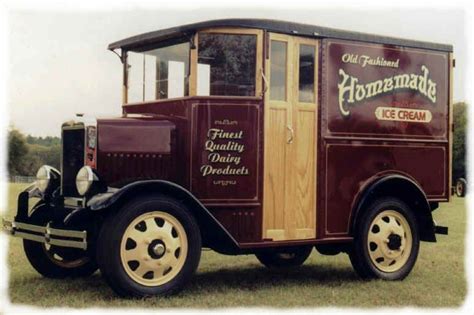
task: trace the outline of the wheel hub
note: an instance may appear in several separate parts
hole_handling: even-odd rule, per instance
[[[391,250],[399,250],[401,246],[402,242],[402,239],[400,235],[391,233],[388,238],[388,242],[387,247]]]
[[[166,250],[166,246],[164,242],[160,240],[153,240],[148,247],[148,253],[152,259],[160,259],[165,254]]]

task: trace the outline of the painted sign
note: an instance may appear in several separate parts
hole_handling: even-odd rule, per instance
[[[339,99],[339,108],[343,116],[347,116],[351,113],[348,108],[353,104],[362,103],[366,100],[388,93],[394,93],[405,90],[412,90],[426,97],[431,103],[436,104],[436,84],[429,76],[429,71],[427,67],[422,65],[420,74],[413,73],[409,74],[401,74],[379,79],[369,82],[361,84],[359,78],[345,73],[344,69],[339,69],[340,81],[338,85]]]
[[[389,107],[378,107],[375,111],[375,116],[380,120],[398,121],[413,122],[418,122],[427,123],[431,122],[432,118],[431,112],[427,110],[407,109],[403,108]]]
[[[246,106],[246,110],[242,110],[242,105],[215,105],[199,104],[194,107],[193,114],[193,124],[195,128],[193,134],[196,138],[193,142],[195,146],[193,152],[200,152],[192,157],[192,190],[195,195],[206,202],[217,202],[232,199],[246,201],[255,201],[258,196],[257,174],[258,170],[257,166],[258,148],[259,110],[257,106]]]
[[[394,46],[325,39],[323,43],[323,53],[328,58],[323,58],[322,99],[323,128],[324,134],[394,137],[424,136],[428,138],[443,138],[447,137],[448,69],[448,54],[443,52],[420,50]]]
[[[205,141],[204,148],[208,153],[207,160],[200,168],[202,176],[219,175],[227,176],[228,175],[249,175],[249,169],[245,166],[241,166],[242,158],[242,154],[245,149],[245,144],[241,143],[244,138],[244,133],[242,130],[238,131],[225,131],[225,129],[215,128],[210,128],[207,133],[207,140]],[[235,124],[239,124],[236,120]]]

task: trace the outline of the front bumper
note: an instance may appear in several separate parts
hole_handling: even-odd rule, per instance
[[[13,221],[2,218],[2,227],[4,231],[13,236],[33,241],[57,246],[75,248],[86,250],[87,248],[87,231],[64,229],[62,225],[58,225],[53,222],[61,222],[63,220],[51,217],[51,220],[45,226],[33,224],[29,215],[29,199],[32,197],[39,197],[36,187],[32,185],[18,195],[18,200],[17,213]],[[37,211],[43,211],[40,207]]]
[[[2,226],[5,231],[11,235],[14,236],[29,240],[57,246],[76,248],[87,250],[87,231],[80,231],[50,228],[49,223],[45,226],[39,226],[21,222],[11,221],[2,218]]]

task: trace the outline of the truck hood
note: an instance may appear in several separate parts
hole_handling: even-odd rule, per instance
[[[171,152],[172,140],[172,134],[176,128],[175,124],[168,120],[161,118],[125,118],[97,119],[98,136],[98,147],[100,152],[115,153],[137,153],[160,154],[168,154]]]

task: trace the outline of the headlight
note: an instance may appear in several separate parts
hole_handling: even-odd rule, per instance
[[[88,192],[92,185],[95,179],[96,180],[97,179],[94,173],[91,168],[91,167],[87,166],[83,166],[79,171],[76,177],[76,186],[78,193],[82,196],[83,196]]]
[[[55,188],[59,185],[59,181],[60,175],[59,171],[52,167],[50,166],[44,165],[39,168],[39,169],[36,175],[36,181],[38,189],[44,194],[44,193]]]

